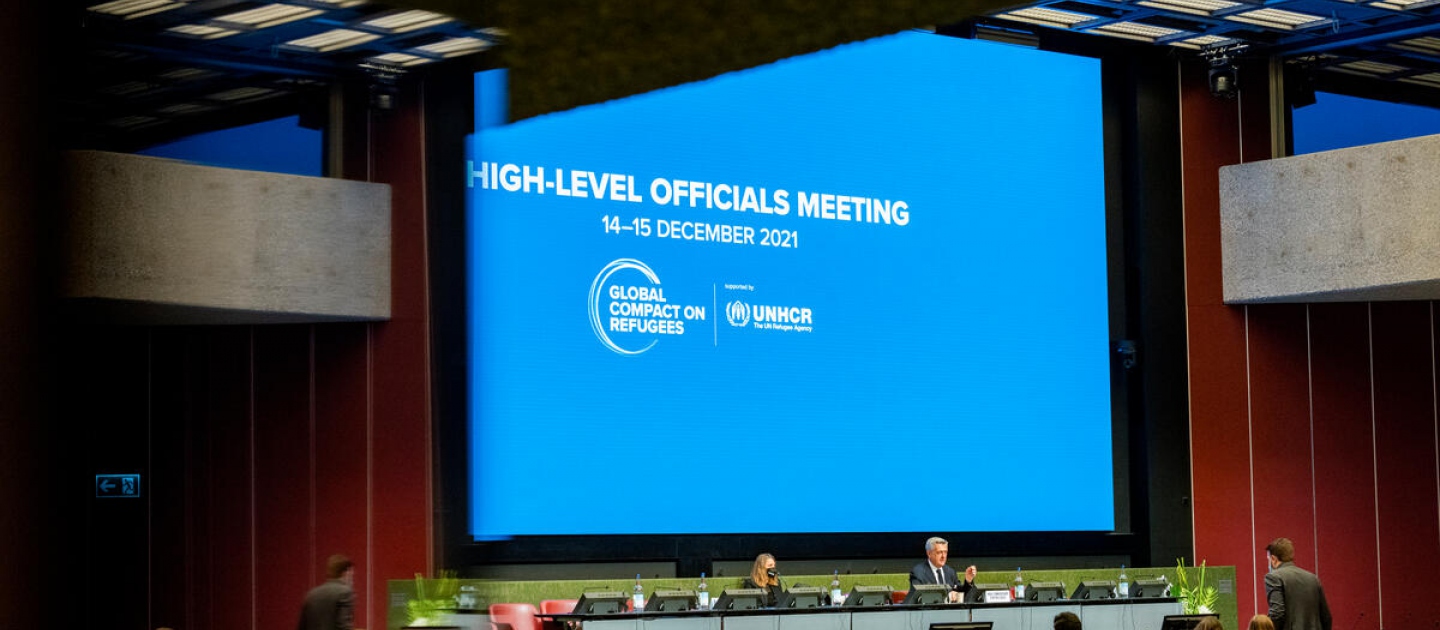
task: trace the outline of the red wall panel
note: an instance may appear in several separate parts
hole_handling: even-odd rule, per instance
[[[210,613],[206,627],[218,630],[247,630],[255,628],[255,590],[257,575],[255,569],[253,458],[253,370],[251,330],[246,327],[212,332],[209,336],[210,346],[206,397],[209,403],[204,420],[211,427],[203,456],[209,464],[208,484],[199,490],[207,499],[207,526],[202,532],[203,565],[206,570],[201,579],[209,579],[210,600],[200,605]]]
[[[311,525],[308,511],[312,496],[310,469],[310,326],[267,326],[254,328],[254,414],[256,459],[254,468],[256,560],[254,568],[260,578],[256,581],[257,621],[261,628],[289,627],[298,619],[295,605],[312,585],[305,571],[309,556]]]
[[[1375,469],[1370,390],[1369,306],[1365,304],[1318,304],[1309,306],[1310,316],[1316,497],[1315,546],[1297,548],[1297,563],[1316,571],[1325,585],[1337,628],[1353,626],[1358,630],[1379,629],[1378,610],[1375,498]]]
[[[313,546],[308,553],[307,578],[312,585],[323,581],[325,561],[331,554],[344,553],[356,563],[356,582],[361,585],[372,573],[367,547],[370,514],[368,450],[370,441],[369,402],[371,396],[368,340],[370,324],[337,324],[314,327],[315,342],[314,453],[311,472],[315,494],[308,516],[313,520],[312,538]],[[366,614],[367,607],[361,601],[356,620],[357,627],[377,627]]]
[[[1376,433],[1380,585],[1382,626],[1399,628],[1432,627],[1440,621],[1432,596],[1434,581],[1418,577],[1431,575],[1440,562],[1440,507],[1437,503],[1436,442],[1431,304],[1422,302],[1377,303],[1372,306],[1374,373],[1374,400]]]
[[[1309,404],[1307,311],[1305,305],[1262,305],[1248,307],[1246,311],[1249,324],[1249,395],[1251,411],[1251,466],[1254,472],[1254,531],[1249,540],[1248,552],[1256,564],[1247,571],[1245,567],[1237,567],[1237,580],[1252,588],[1256,610],[1264,610],[1263,557],[1260,550],[1272,539],[1282,536],[1291,538],[1299,548],[1313,548],[1314,496]]]

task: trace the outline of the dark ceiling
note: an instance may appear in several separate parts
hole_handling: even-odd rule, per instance
[[[1410,102],[1440,106],[1440,0],[1383,0],[1369,3],[1334,0],[1282,0],[1263,2],[1224,0],[1048,0],[1015,6],[999,0],[911,1],[883,7],[874,2],[827,3],[804,0],[778,5],[757,0],[681,3],[609,0],[577,4],[504,0],[496,2],[320,0],[67,0],[57,18],[66,41],[79,41],[58,55],[65,67],[57,111],[70,147],[123,149],[251,120],[323,106],[329,86],[346,79],[372,86],[380,99],[387,85],[445,66],[506,65],[518,84],[512,111],[525,116],[692,80],[907,27],[964,20],[1022,41],[1057,29],[1087,37],[1135,40],[1197,56],[1222,50],[1235,57],[1277,57],[1322,85]],[[752,35],[752,46],[727,46],[738,30]]]

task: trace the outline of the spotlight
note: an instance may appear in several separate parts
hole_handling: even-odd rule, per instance
[[[1209,86],[1213,96],[1225,98],[1234,98],[1238,92],[1237,79],[1237,68],[1232,64],[1226,63],[1222,65],[1213,65],[1209,71]]]
[[[1203,49],[1200,54],[1209,61],[1210,67],[1208,74],[1208,82],[1212,95],[1223,98],[1234,98],[1239,92],[1237,68],[1233,62],[1233,58],[1247,49],[1249,45],[1242,43]]]

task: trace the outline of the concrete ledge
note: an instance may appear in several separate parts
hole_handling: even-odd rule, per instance
[[[390,190],[388,185],[201,166],[177,161],[124,154],[81,151],[66,155],[65,249],[61,293],[73,306],[130,323],[181,324],[311,322],[389,319],[391,311],[390,270]]]
[[[1440,174],[1440,139],[1438,135],[1224,167],[1220,171],[1221,226],[1224,300],[1228,303],[1377,301],[1440,299]]]

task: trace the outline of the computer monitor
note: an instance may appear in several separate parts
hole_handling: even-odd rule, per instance
[[[1138,579],[1133,582],[1130,588],[1129,595],[1132,598],[1159,598],[1168,596],[1169,590],[1169,585],[1168,581],[1162,578],[1157,578],[1153,579]]]
[[[902,602],[907,605],[931,605],[947,603],[951,587],[943,584],[917,584],[912,587]]]
[[[867,607],[884,606],[890,604],[893,591],[889,586],[866,586],[856,585],[844,601],[843,607]]]
[[[955,622],[933,623],[929,625],[929,630],[993,630],[993,622],[989,621],[973,621],[971,622]]]
[[[1026,600],[1036,602],[1048,602],[1065,598],[1065,586],[1063,582],[1058,582],[1037,581],[1029,584],[1026,590]]]
[[[1114,580],[1087,580],[1080,583],[1072,594],[1070,599],[1077,600],[1083,600],[1110,599],[1114,597],[1117,584]]]
[[[792,586],[778,597],[777,608],[785,609],[794,608],[818,608],[823,606],[828,591],[820,587],[806,586]]]
[[[626,611],[630,596],[623,592],[615,591],[595,592],[586,592],[582,594],[572,612],[576,614],[612,614]]]
[[[1190,630],[1194,628],[1199,624],[1201,620],[1207,617],[1217,617],[1213,614],[1193,614],[1189,615],[1168,615],[1164,617],[1161,625],[1160,630]]]
[[[969,603],[984,603],[986,600],[986,593],[991,592],[1009,592],[1010,586],[1003,583],[976,583],[966,594],[965,601]]]
[[[645,605],[645,612],[672,612],[692,610],[697,607],[698,596],[694,591],[686,590],[655,590],[650,596]]]
[[[724,590],[712,606],[712,610],[755,610],[765,606],[768,593],[766,589],[760,588],[729,588]]]

